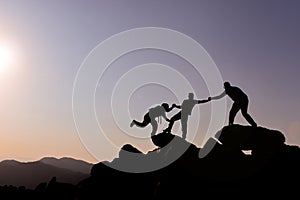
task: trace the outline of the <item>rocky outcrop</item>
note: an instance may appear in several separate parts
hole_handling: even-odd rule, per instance
[[[252,150],[252,155],[256,156],[263,155],[270,153],[275,153],[279,151],[284,147],[285,139],[284,134],[277,130],[271,130],[266,128],[260,127],[243,126],[239,125],[232,126],[226,126],[216,134],[216,138],[220,141],[227,150]]]
[[[202,148],[197,147],[175,135],[167,133],[161,133],[156,135],[151,138],[153,142],[159,148],[144,154],[131,145],[125,145],[120,151],[119,157],[111,162],[102,162],[95,165],[89,178],[81,182],[79,192],[80,196],[79,199],[88,199],[100,192],[113,197],[118,194],[124,197],[153,199],[160,198],[174,198],[179,196],[183,196],[187,198],[201,195],[213,198],[240,198],[246,195],[248,198],[265,197],[275,197],[283,195],[287,197],[297,194],[296,184],[293,182],[299,180],[300,176],[299,170],[300,164],[300,149],[296,146],[290,146],[286,144],[284,135],[279,131],[269,129],[261,127],[254,127],[236,125],[228,127],[225,127],[217,133],[215,138],[210,138]],[[163,162],[171,157],[176,157],[173,162],[159,169],[143,173],[132,173],[126,172],[110,167],[116,164],[127,166],[129,162],[131,167],[136,166],[142,166],[141,163],[148,165],[152,162]],[[252,155],[245,155],[242,150],[252,150]],[[116,193],[112,194],[109,192],[112,187]],[[205,156],[199,157],[203,151],[206,152]]]

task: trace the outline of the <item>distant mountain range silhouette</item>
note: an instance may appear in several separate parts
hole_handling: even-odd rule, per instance
[[[50,181],[55,176],[59,181],[67,183],[76,184],[82,179],[87,177],[91,169],[92,164],[83,161],[77,160],[70,158],[61,158],[61,159],[46,157],[38,161],[32,162],[20,162],[13,160],[5,160],[0,163],[0,186],[5,185],[21,186],[25,186],[26,188],[33,189],[37,186],[42,182],[46,182]]]
[[[125,198],[154,199],[182,197],[189,198],[236,198],[240,199],[249,198],[297,198],[298,194],[298,183],[300,179],[300,147],[286,144],[284,134],[279,131],[265,128],[237,125],[223,127],[214,137],[210,137],[202,149],[176,135],[168,133],[162,133],[152,136],[152,140],[157,148],[144,154],[131,144],[126,144],[120,149],[119,156],[110,162],[104,161],[93,165],[89,176],[81,179],[77,184],[69,184],[55,176],[49,183],[42,183],[30,192],[23,188],[10,188],[13,194],[20,193],[32,199],[77,199],[82,200],[106,197],[113,198]],[[166,160],[176,152],[178,148],[186,148],[180,157],[170,164],[160,169],[143,173],[132,173],[120,171],[110,167],[116,165],[125,167],[134,165],[139,166],[153,162],[157,159]],[[38,168],[47,164],[39,162],[34,171],[28,171],[30,175],[23,178],[29,178],[38,174]],[[10,162],[11,169],[21,163]],[[251,155],[244,154],[242,150],[251,150]],[[0,188],[0,195],[9,188]],[[63,175],[67,176],[70,170],[66,170]],[[51,160],[46,159],[48,163],[56,163]],[[135,153],[134,159],[129,152]]]
[[[92,163],[89,163],[85,161],[67,157],[64,157],[59,159],[52,157],[45,157],[41,159],[40,162],[60,168],[65,169],[67,169],[76,172],[80,172],[85,174],[89,174],[91,169],[93,165]]]

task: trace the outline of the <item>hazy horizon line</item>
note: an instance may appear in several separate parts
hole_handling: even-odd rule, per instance
[[[83,161],[89,164],[95,164],[99,162],[97,162],[93,163],[95,162],[88,161],[82,158],[77,158],[70,156],[63,156],[59,157],[53,156],[43,156],[43,157],[36,159],[38,158],[33,159],[35,158],[16,157],[0,157],[0,163],[4,161],[15,161],[23,163],[26,163],[37,162],[45,158],[54,158],[59,160],[63,158],[67,158],[79,161]]]

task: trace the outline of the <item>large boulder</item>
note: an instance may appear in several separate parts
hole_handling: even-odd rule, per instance
[[[160,148],[162,148],[168,145],[175,137],[175,135],[167,133],[163,133],[165,132],[152,136],[151,135],[151,139],[153,143],[154,144]],[[177,137],[176,140],[178,140]]]
[[[252,150],[252,155],[256,155],[260,154],[271,153],[281,150],[284,145],[285,141],[285,137],[280,131],[276,130],[271,130],[266,128],[260,127],[256,127],[237,125],[233,125],[231,126],[227,126],[218,132],[215,137],[223,144],[226,149],[235,150]]]

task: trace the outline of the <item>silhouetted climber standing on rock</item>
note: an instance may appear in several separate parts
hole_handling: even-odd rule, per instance
[[[135,120],[132,121],[130,125],[130,127],[134,126],[135,125],[139,127],[145,127],[149,124],[153,125],[152,126],[152,129],[151,136],[155,135],[156,132],[158,127],[158,122],[157,124],[156,118],[158,118],[159,123],[161,119],[162,116],[166,121],[170,121],[166,116],[166,112],[170,112],[175,106],[175,104],[173,104],[170,108],[169,105],[166,103],[162,103],[162,104],[155,107],[149,109],[149,110],[144,116],[143,122],[139,122]]]
[[[171,118],[168,126],[164,131],[164,132],[169,133],[171,133],[172,128],[174,124],[174,122],[181,119],[182,138],[185,139],[186,139],[187,133],[187,129],[188,117],[191,115],[192,111],[192,110],[196,104],[205,103],[209,101],[210,100],[198,100],[194,99],[194,95],[193,93],[189,93],[188,95],[188,99],[185,99],[181,105],[182,106],[176,105],[174,106],[181,109],[181,111],[176,114]]]
[[[257,127],[257,125],[250,115],[248,113],[248,106],[249,102],[248,97],[241,89],[237,87],[231,86],[229,82],[225,82],[224,85],[224,87],[225,91],[221,94],[217,96],[213,97],[209,97],[209,100],[214,100],[222,98],[227,94],[234,102],[230,111],[229,116],[229,125],[233,125],[234,121],[234,119],[238,111],[241,110],[242,114],[244,117],[248,122],[250,124],[255,127]]]

